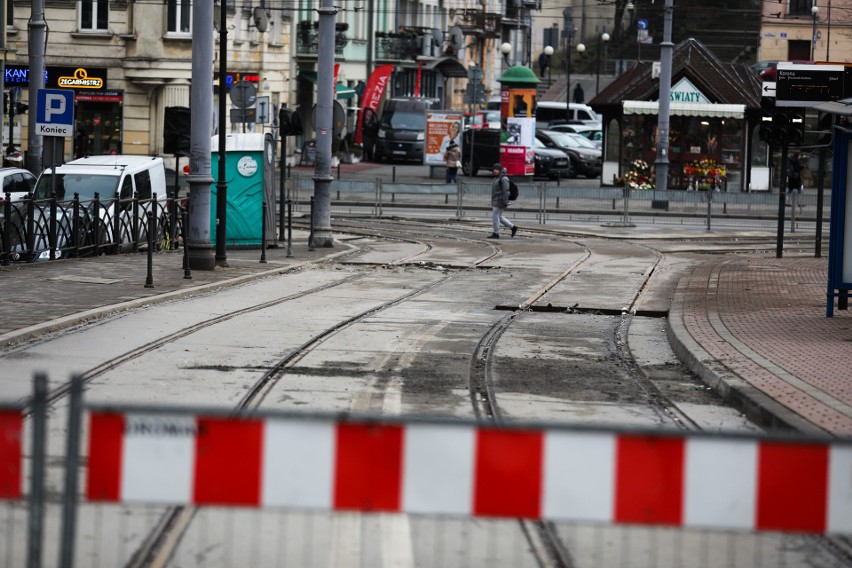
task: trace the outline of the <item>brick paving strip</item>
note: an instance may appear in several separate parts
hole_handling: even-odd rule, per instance
[[[712,261],[699,265],[679,283],[670,314],[669,336],[676,353],[705,381],[740,407],[751,417],[768,426],[791,428],[810,433],[828,433],[844,436],[852,435],[852,384],[848,379],[852,373],[852,312],[836,310],[834,318],[825,318],[827,260],[814,258],[754,259],[738,258]]]

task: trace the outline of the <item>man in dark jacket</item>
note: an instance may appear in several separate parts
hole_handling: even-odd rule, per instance
[[[509,196],[510,184],[504,168],[500,163],[495,163],[492,167],[492,172],[494,176],[492,183],[492,194],[491,198],[493,233],[486,238],[499,239],[499,230],[501,224],[509,228],[511,232],[511,236],[514,237],[517,231],[517,225],[513,224],[505,218],[504,213],[509,204]]]

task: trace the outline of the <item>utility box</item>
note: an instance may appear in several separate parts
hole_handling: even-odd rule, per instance
[[[262,213],[264,200],[267,206],[266,217],[266,236],[267,246],[278,246],[275,234],[276,225],[275,158],[275,141],[270,133],[234,133],[226,135],[225,156],[225,180],[227,185],[226,230],[226,246],[237,247],[260,247],[262,239]],[[219,168],[219,137],[214,135],[211,144],[212,156],[211,171],[214,183],[211,189],[211,242],[216,242],[217,227],[216,223],[217,211]]]

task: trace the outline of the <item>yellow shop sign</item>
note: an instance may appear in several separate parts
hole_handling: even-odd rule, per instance
[[[97,77],[93,78],[89,78],[85,69],[79,68],[75,70],[73,78],[70,76],[58,77],[58,87],[77,88],[82,88],[101,89],[103,86],[103,79]]]

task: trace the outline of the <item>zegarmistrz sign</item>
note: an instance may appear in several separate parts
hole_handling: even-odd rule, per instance
[[[843,65],[828,65],[798,64],[786,62],[779,62],[777,67],[776,90],[776,106],[783,107],[808,107],[820,102],[833,101],[844,98],[844,79],[845,69]]]

